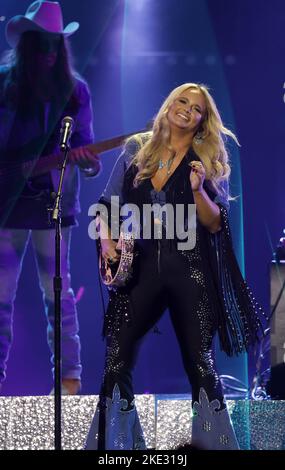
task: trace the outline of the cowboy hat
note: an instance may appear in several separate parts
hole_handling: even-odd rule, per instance
[[[21,34],[27,31],[31,31],[48,32],[58,34],[62,34],[67,37],[74,33],[79,27],[79,22],[71,22],[63,29],[63,21],[61,7],[58,2],[46,1],[34,1],[28,8],[25,15],[18,15],[11,18],[6,26],[6,37],[7,41],[12,48],[16,46],[20,38]]]

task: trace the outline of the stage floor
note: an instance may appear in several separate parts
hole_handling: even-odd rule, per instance
[[[54,400],[52,396],[32,396],[30,397],[0,397],[0,450],[6,450],[24,449],[29,450],[38,450],[53,449],[54,441],[53,431],[54,421],[54,414],[53,410]],[[160,450],[173,449],[184,444],[191,442],[191,403],[189,395],[136,395],[136,403],[148,448],[155,448]],[[266,400],[262,401],[244,400],[227,400],[229,411],[241,449],[268,450],[278,450],[285,449],[285,401]],[[83,449],[85,441],[97,402],[98,396],[62,396],[62,414],[63,418],[62,435],[62,449]]]

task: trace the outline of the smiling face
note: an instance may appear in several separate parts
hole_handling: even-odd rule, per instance
[[[194,135],[198,129],[206,114],[206,104],[205,99],[201,91],[197,89],[189,88],[181,93],[172,103],[169,108],[167,116],[171,129],[174,130],[188,131]]]

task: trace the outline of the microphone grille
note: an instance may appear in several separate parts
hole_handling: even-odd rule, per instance
[[[72,126],[74,121],[73,118],[69,116],[65,116],[62,120],[62,125],[69,124],[71,126]]]

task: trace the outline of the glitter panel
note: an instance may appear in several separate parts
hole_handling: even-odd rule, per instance
[[[192,413],[190,400],[166,400],[157,400],[157,425],[156,444],[156,448],[160,450],[174,449],[180,446],[191,443],[191,419]]]
[[[228,406],[231,417],[241,449],[262,450],[278,450],[285,449],[285,401],[272,400],[256,401],[252,400],[248,401],[242,400],[236,401],[228,400]]]
[[[54,398],[50,396],[34,396],[32,397],[0,397],[0,450],[46,450],[54,448]],[[96,406],[98,400],[98,396],[62,396],[62,448],[67,449],[78,450],[83,449]],[[138,395],[136,398],[136,405],[143,431],[144,431],[147,447],[155,447],[155,403],[153,395]]]

